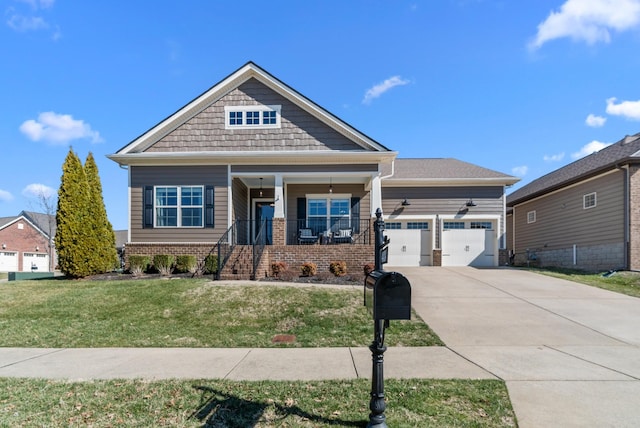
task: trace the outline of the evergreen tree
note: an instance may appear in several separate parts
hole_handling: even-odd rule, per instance
[[[89,209],[92,213],[92,241],[95,245],[95,249],[92,259],[92,263],[91,270],[95,273],[101,273],[108,272],[118,267],[118,257],[116,248],[115,235],[111,223],[109,222],[104,202],[101,183],[97,166],[91,152],[89,152],[85,162],[84,169],[87,181],[89,193],[89,201],[90,205]]]
[[[91,221],[91,214],[88,209],[89,205],[89,193],[84,168],[71,147],[63,164],[61,182],[58,192],[58,202],[56,214],[57,229],[55,237],[55,244],[58,255],[58,262],[60,270],[66,275],[72,277],[82,277],[90,274],[88,267],[88,257],[92,250],[88,245],[90,245],[89,234],[86,225]]]

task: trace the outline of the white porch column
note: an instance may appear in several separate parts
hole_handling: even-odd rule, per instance
[[[378,208],[382,209],[381,183],[380,176],[376,175],[372,177],[370,194],[371,200],[371,214],[370,212],[371,217],[375,217],[375,213]]]
[[[285,218],[284,209],[284,202],[283,183],[283,179],[282,174],[276,174],[274,178],[275,178],[274,197],[274,218]]]

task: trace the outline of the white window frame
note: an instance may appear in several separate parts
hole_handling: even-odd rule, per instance
[[[153,214],[154,228],[180,228],[201,229],[205,227],[205,187],[202,185],[160,185],[154,186],[153,203]],[[159,188],[177,188],[177,205],[158,205],[157,200],[157,192]],[[184,226],[182,223],[182,208],[200,208],[201,212],[201,225],[191,226]],[[201,205],[182,205],[182,188],[201,188]],[[176,225],[158,225],[158,208],[173,208],[177,209],[177,216]]]
[[[596,192],[593,192],[583,195],[583,209],[588,209],[596,207],[597,203],[597,194]]]
[[[351,194],[307,194],[306,197],[306,205],[307,203],[306,212],[306,221],[308,226],[310,224],[309,219],[316,217],[322,217],[320,216],[310,216],[309,211],[309,204],[311,200],[325,200],[327,205],[326,222],[325,232],[331,231],[331,200],[346,200],[348,212],[344,215],[340,216],[348,218],[350,227],[355,227],[351,223]]]
[[[224,106],[225,116],[225,129],[258,129],[281,128],[281,105],[246,105],[244,106]],[[247,124],[247,112],[258,112],[259,123]],[[242,114],[242,124],[230,124],[230,117],[232,112]],[[275,123],[265,123],[264,112],[275,112]]]
[[[535,210],[527,212],[527,222],[528,224],[536,222],[536,211]]]

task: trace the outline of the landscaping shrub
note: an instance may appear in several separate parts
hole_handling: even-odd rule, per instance
[[[346,274],[347,272],[347,265],[345,261],[333,261],[332,263],[331,261],[329,268],[330,272],[334,274],[336,276],[342,276]]]
[[[170,275],[175,262],[175,257],[171,255],[163,254],[158,254],[153,257],[153,266],[159,271],[162,276],[168,276]]]
[[[184,273],[188,272],[194,274],[197,270],[197,259],[195,255],[180,255],[176,257],[175,269],[178,273]]]
[[[288,267],[286,263],[281,261],[276,262],[272,263],[271,267],[273,275],[277,278],[279,278],[282,273],[288,270]]]
[[[203,272],[206,274],[213,274],[217,272],[218,268],[218,260],[217,255],[213,254],[210,254],[205,257],[204,262],[204,267]]]
[[[150,257],[143,255],[128,255],[129,266],[129,270],[134,276],[138,276],[147,270],[148,266],[150,262]]]
[[[314,276],[317,272],[317,266],[315,263],[311,262],[306,262],[301,266],[300,270],[301,269],[302,276]]]
[[[279,273],[278,278],[279,279],[283,281],[291,282],[295,280],[299,275],[294,271],[290,270],[286,270]]]
[[[370,274],[375,268],[375,264],[373,263],[366,263],[363,267],[364,275],[366,276]]]

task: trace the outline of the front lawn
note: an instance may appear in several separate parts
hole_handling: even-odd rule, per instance
[[[78,382],[0,378],[0,426],[20,427],[45,426],[99,426],[138,427],[142,426],[219,427],[365,427],[368,421],[370,382],[364,379],[354,380],[310,382],[241,382],[202,380],[196,381],[177,380],[159,381],[125,380]],[[387,426],[395,427],[517,427],[516,421],[504,383],[497,380],[402,380],[390,379],[385,382]]]
[[[206,279],[160,279],[101,281],[56,279],[49,280],[4,282],[0,284],[0,346],[7,347],[261,347],[287,346],[310,347],[369,346],[372,339],[373,322],[363,303],[362,290],[347,286],[341,288],[317,286],[293,287],[270,285],[219,285]],[[415,313],[411,321],[392,321],[386,343],[390,346],[419,346],[442,345],[441,341]],[[295,342],[288,344],[273,344],[274,335],[295,335]]]
[[[539,273],[564,279],[624,294],[635,297],[640,297],[640,273],[627,271],[599,273],[592,273],[576,270],[557,268],[537,268],[532,270]]]

